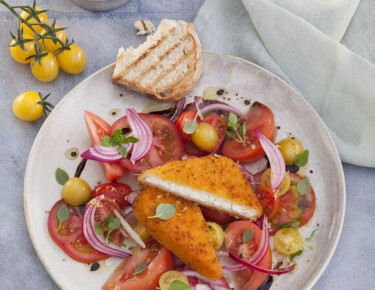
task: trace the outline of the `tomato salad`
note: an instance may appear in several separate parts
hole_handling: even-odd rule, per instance
[[[298,229],[308,223],[315,211],[316,196],[308,178],[298,173],[299,167],[307,166],[309,153],[297,138],[288,138],[275,143],[276,129],[273,111],[263,103],[255,102],[245,114],[228,104],[215,100],[205,100],[197,96],[192,103],[185,105],[186,99],[179,100],[170,112],[138,113],[132,108],[126,110],[126,114],[111,125],[92,112],[85,111],[85,122],[93,146],[82,154],[81,158],[97,161],[102,167],[108,182],[91,189],[85,181],[79,177],[79,172],[74,178],[63,181],[62,198],[51,209],[48,220],[48,230],[55,243],[71,258],[82,263],[95,263],[114,256],[124,259],[102,287],[105,289],[194,289],[204,285],[210,289],[257,289],[270,286],[270,275],[287,274],[295,268],[294,258],[303,253],[303,238]],[[263,206],[263,216],[255,222],[240,220],[212,208],[200,207],[207,222],[207,231],[224,270],[223,278],[218,281],[213,281],[188,268],[167,249],[154,240],[132,214],[132,204],[139,192],[125,184],[116,181],[128,172],[136,174],[153,167],[190,156],[203,156],[210,154],[222,154],[236,161]],[[270,239],[274,235],[275,251],[287,258],[289,262],[284,268],[273,269]],[[250,173],[244,166],[263,158],[268,160],[267,167],[256,173]]]

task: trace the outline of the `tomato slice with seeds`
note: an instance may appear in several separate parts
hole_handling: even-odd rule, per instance
[[[130,205],[126,199],[124,198],[132,192],[132,190],[127,184],[121,183],[104,183],[106,184],[101,184],[96,186],[94,189],[92,193],[92,198],[97,197],[101,195],[114,199],[118,205],[122,208],[127,206]]]
[[[270,140],[273,141],[275,137],[276,131],[274,116],[271,110],[265,105],[258,102],[255,102],[252,106],[247,114],[246,113],[247,119],[245,120],[246,124],[246,139],[249,144],[248,146],[244,147],[242,143],[226,138],[222,146],[222,154],[234,160],[251,163],[256,161],[263,157],[265,153],[260,144],[258,138],[254,135],[253,130],[257,129]]]
[[[82,222],[84,211],[84,207],[80,207],[68,205],[63,200],[59,200],[52,208],[48,217],[48,230],[51,237],[58,246],[70,257],[75,260],[82,263],[91,263],[106,259],[109,257],[108,255],[98,252],[89,245],[83,234],[82,227]],[[57,230],[59,226],[59,221],[57,218],[57,210],[65,203],[69,210],[69,219],[65,222],[63,222],[59,230]]]
[[[162,165],[170,161],[182,159],[184,150],[184,146],[182,141],[173,122],[163,116],[150,114],[142,114],[141,112],[140,116],[151,128],[153,135],[153,143],[149,152],[143,159],[133,164],[129,159],[124,158],[119,162],[130,171],[134,173],[140,173],[145,170],[157,166]],[[116,129],[128,129],[129,125],[126,116],[116,121],[111,127],[110,131],[111,135]]]
[[[269,220],[270,220],[276,215],[280,208],[280,198],[276,195],[275,195],[271,189],[265,187],[261,187],[261,188],[256,189],[255,193],[260,201],[264,212],[268,219]]]

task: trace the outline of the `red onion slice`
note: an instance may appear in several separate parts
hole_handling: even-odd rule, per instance
[[[96,232],[95,227],[95,214],[97,207],[101,206],[100,202],[103,198],[103,195],[93,199],[88,203],[83,219],[83,233],[88,243],[96,250],[103,253],[113,256],[124,258],[132,254],[132,252],[122,247],[113,244],[109,244],[105,243],[104,238]]]
[[[280,151],[277,146],[266,137],[257,129],[255,128],[254,133],[259,140],[261,145],[267,156],[270,163],[271,171],[271,186],[272,190],[276,191],[280,186],[284,178],[286,168],[284,159]]]
[[[224,289],[230,289],[226,280],[225,279],[217,280],[218,281],[211,280],[196,272],[191,270],[187,270],[185,271],[181,271],[181,273],[185,275],[185,276],[198,278],[200,280],[205,283],[210,285],[211,288],[213,287],[211,285],[225,287]]]
[[[209,112],[219,110],[223,111],[227,111],[235,113],[237,115],[242,117],[246,115],[236,108],[224,103],[214,103],[203,107],[203,108],[200,109],[201,114],[203,115]]]
[[[142,159],[149,151],[152,145],[153,137],[152,131],[146,122],[140,118],[140,117],[133,108],[129,108],[131,109],[126,109],[127,119],[132,130],[132,135],[140,141],[133,144],[133,149],[130,160],[136,162]]]
[[[138,190],[135,190],[125,197],[125,201],[126,200],[132,205],[137,196],[140,194],[141,190],[140,189],[136,189]]]
[[[250,184],[253,189],[257,186],[256,185],[255,179],[253,175],[250,171],[247,170],[245,166],[239,164],[239,167],[243,174]]]
[[[123,227],[125,230],[129,235],[137,244],[143,248],[147,247],[146,246],[143,241],[139,236],[126,221],[122,216],[117,210],[114,210],[114,213],[116,217],[120,219],[120,222]]]
[[[120,161],[123,157],[118,151],[117,149],[113,150],[114,151],[110,150],[103,151],[102,146],[99,147],[101,152],[105,152],[104,153],[100,153],[97,149],[98,145],[96,145],[83,152],[81,155],[82,158],[101,162],[116,162]],[[113,148],[115,147],[110,147]]]
[[[176,122],[178,118],[182,112],[185,106],[186,100],[185,96],[177,101],[175,109],[173,114],[170,118],[170,119],[172,122]]]

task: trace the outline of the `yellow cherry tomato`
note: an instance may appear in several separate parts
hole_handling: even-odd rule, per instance
[[[304,149],[301,143],[298,139],[292,138],[288,138],[282,140],[278,143],[280,151],[282,154],[284,158],[286,165],[290,166],[294,165],[296,156],[302,153]]]
[[[150,236],[150,235],[145,227],[143,226],[139,223],[137,223],[133,229],[134,229],[134,230],[144,242],[148,240],[149,240]]]
[[[40,63],[34,58],[32,62],[31,63],[31,70],[34,77],[43,82],[50,82],[54,80],[58,75],[59,71],[59,66],[56,58],[53,54],[49,52],[48,54],[40,59]]]
[[[218,250],[222,245],[224,241],[224,232],[222,228],[219,224],[212,222],[208,222],[206,223],[207,227],[207,231],[209,235],[211,242],[216,250]]]
[[[290,176],[288,172],[285,172],[285,174],[282,182],[279,188],[276,192],[277,195],[280,196],[284,195],[289,189],[291,184],[291,180]],[[271,188],[271,170],[270,168],[266,170],[265,170],[262,175],[261,178],[261,187],[264,187]]]
[[[18,62],[23,64],[27,64],[31,63],[32,59],[31,58],[27,60],[25,59],[33,55],[35,55],[35,44],[33,36],[32,36],[28,34],[24,34],[23,37],[26,41],[26,39],[30,39],[33,41],[29,41],[23,44],[25,49],[24,51],[19,45],[15,46],[11,46],[15,43],[15,39],[11,41],[9,47],[10,53],[13,59]]]
[[[280,254],[287,255],[291,255],[302,249],[303,243],[303,239],[301,235],[298,230],[299,229],[291,228],[284,228],[277,231],[274,237],[274,244],[276,249]]]
[[[69,179],[64,185],[62,189],[62,197],[66,203],[75,206],[83,205],[91,199],[91,196],[92,192],[90,187],[86,181],[80,178],[75,177],[70,179]]]
[[[32,91],[28,91],[18,95],[13,102],[13,112],[16,116],[22,120],[27,121],[33,121],[39,119],[43,114],[44,109],[41,103],[42,99],[39,93]]]
[[[54,40],[50,39],[44,39],[44,41],[42,40],[40,40],[40,42],[43,46],[44,43],[43,49],[44,48],[50,52],[52,53],[61,48],[61,44],[58,41],[54,42]],[[65,43],[67,39],[67,36],[65,30],[60,30],[53,36],[55,36],[63,42]],[[41,34],[43,35],[47,34],[47,31],[46,30],[42,30]],[[55,25],[55,28],[61,28],[61,26],[57,25]]]
[[[63,71],[69,74],[77,74],[81,73],[84,69],[86,65],[86,56],[84,51],[81,47],[76,44],[72,44],[71,46],[70,44],[70,50],[64,50],[62,53],[58,54],[57,58],[60,66]]]
[[[168,271],[163,274],[159,279],[159,286],[161,290],[170,290],[171,286],[171,283],[176,280],[180,281],[184,283],[188,286],[189,284],[188,279],[185,275],[180,272],[173,270],[172,271]]]
[[[29,24],[32,24],[39,23],[39,22],[36,18],[32,17],[30,19],[26,19],[29,17],[29,13],[25,11],[22,11],[20,15],[20,17],[28,21]],[[48,21],[48,17],[46,13],[47,12],[43,12],[38,14],[38,17],[41,23],[47,23]],[[34,34],[33,32],[26,24],[22,23],[23,32],[29,34],[33,35]],[[33,29],[37,31],[39,34],[43,29],[44,28],[38,25],[33,25]],[[35,7],[36,11],[39,11],[43,10],[39,7],[37,6]]]
[[[200,149],[204,151],[211,152],[217,145],[219,141],[219,136],[217,131],[213,125],[203,122],[202,122],[198,124],[198,128],[191,136],[192,142]]]

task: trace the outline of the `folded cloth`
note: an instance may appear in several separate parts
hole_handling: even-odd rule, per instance
[[[259,64],[278,75],[299,90],[320,115],[327,125],[339,151],[342,161],[363,166],[375,167],[375,153],[373,149],[375,142],[375,66],[351,51],[339,42],[344,36],[356,11],[360,1],[356,0],[329,1],[323,0],[311,1],[295,0],[207,0],[200,10],[194,23],[204,49],[214,50],[239,56]]]

